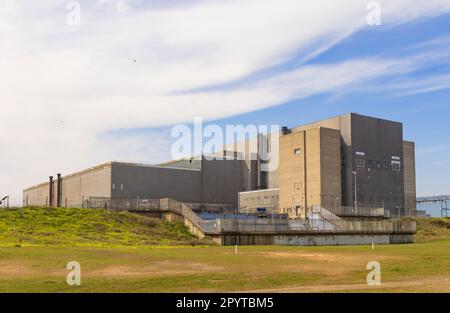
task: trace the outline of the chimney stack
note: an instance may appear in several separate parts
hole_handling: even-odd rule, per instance
[[[53,176],[49,176],[49,201],[48,206],[51,207],[53,206],[54,192],[54,185]]]
[[[57,207],[61,207],[62,205],[62,180],[61,175],[59,172],[57,175]]]

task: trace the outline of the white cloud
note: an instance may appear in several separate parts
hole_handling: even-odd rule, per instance
[[[325,65],[305,66],[232,88],[211,91],[176,93],[183,91],[236,81],[260,71],[283,63],[301,55],[299,63],[327,49],[366,25],[366,2],[358,0],[332,1],[318,0],[307,3],[296,0],[249,0],[169,2],[152,7],[140,1],[113,0],[81,1],[81,24],[78,28],[66,25],[66,1],[49,0],[45,1],[15,1],[6,13],[0,11],[0,24],[6,32],[0,32],[4,45],[0,49],[0,105],[1,109],[0,138],[1,153],[0,192],[13,194],[15,203],[20,202],[20,190],[23,186],[34,183],[59,170],[65,172],[111,159],[160,159],[167,143],[165,134],[157,134],[150,138],[140,136],[120,137],[116,140],[107,140],[101,135],[113,129],[137,127],[153,127],[188,121],[198,115],[211,119],[233,115],[279,104],[285,101],[318,93],[343,90],[389,73],[404,73],[412,70],[414,65],[406,60],[390,60],[370,58]],[[437,15],[450,10],[449,1],[398,1],[381,1],[384,23],[403,23],[420,17]],[[153,142],[156,149],[151,149],[146,142]]]
[[[398,90],[400,95],[410,95],[422,93],[426,93],[446,89],[450,89],[450,74],[443,74],[441,75],[437,75],[429,76],[421,78],[408,79],[404,79],[395,83],[388,85],[390,89]]]
[[[442,152],[445,152],[450,151],[450,145],[440,144],[438,145],[431,146],[425,147],[421,147],[423,148],[416,149],[416,154],[419,155],[423,155],[427,157],[434,155],[441,155]]]

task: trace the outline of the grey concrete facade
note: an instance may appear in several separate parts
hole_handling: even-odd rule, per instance
[[[62,184],[61,205],[67,207],[82,207],[83,202],[90,197],[102,197],[109,198],[112,194],[111,184],[112,170],[112,163],[107,163],[62,177]],[[50,182],[43,183],[36,186],[30,187],[23,191],[23,205],[51,206],[51,202],[55,207],[57,203],[56,198],[57,197],[56,188],[57,182],[54,180],[53,185],[54,192],[52,201],[50,193]]]
[[[357,204],[361,206],[378,206],[396,210],[404,215],[404,191],[403,152],[403,129],[401,123],[352,113],[293,128],[293,132],[319,127],[325,127],[340,130],[341,134],[342,188],[342,205],[347,206],[355,206],[355,178],[353,172],[357,172],[356,178],[357,188],[356,195]],[[395,171],[392,163],[400,162],[400,169]]]
[[[227,160],[208,160],[204,158],[202,159],[201,182],[201,202],[206,203],[225,203],[230,204],[236,208],[238,204],[238,194],[241,190],[242,186],[242,174],[245,168],[245,162],[242,160],[225,159]]]
[[[182,168],[178,168],[138,165],[122,163],[112,163],[112,176],[111,183],[112,193],[112,198],[127,198],[154,199],[169,198],[180,201],[190,203],[201,203],[201,170]]]
[[[90,197],[155,199],[170,198],[186,203],[205,204],[225,204],[236,208],[242,192],[279,189],[279,195],[285,194],[284,199],[297,199],[298,205],[282,204],[287,208],[294,206],[306,208],[314,204],[329,208],[338,205],[351,207],[357,205],[363,207],[384,207],[397,214],[404,215],[415,208],[415,170],[414,143],[403,141],[403,127],[401,123],[351,113],[288,129],[289,135],[276,133],[224,146],[222,153],[232,157],[225,160],[207,160],[203,157],[196,157],[163,163],[155,166],[117,162],[112,162],[62,177],[62,192],[60,202],[62,206],[79,207]],[[277,169],[270,172],[261,171],[262,161],[258,156],[263,146],[269,146],[270,150],[275,150],[270,145],[270,136],[280,136],[280,143],[291,135],[290,144],[276,149],[282,161]],[[45,205],[56,204],[56,182],[53,183],[54,196],[50,197],[50,184],[47,182],[24,190],[23,205]],[[300,154],[293,156],[294,145],[299,145]],[[297,172],[306,176],[303,180],[294,179]],[[252,207],[264,207],[264,203],[252,203]],[[304,189],[303,193],[295,194],[296,189]],[[297,162],[297,159],[311,161]],[[302,135],[308,140],[301,140]]]
[[[375,206],[384,207],[404,216],[404,181],[403,132],[401,123],[378,119],[352,114],[351,125],[351,138],[352,162],[353,170],[357,170],[357,201],[364,206]],[[358,159],[364,160],[366,166],[364,167],[357,164]],[[344,186],[347,190],[350,186],[349,179]],[[358,155],[358,152],[364,152],[365,156]],[[356,183],[353,179],[352,187]],[[347,204],[351,202],[347,197]]]
[[[279,213],[279,191],[278,187],[273,189],[268,189],[251,191],[241,192],[239,194],[239,212],[244,213],[253,213],[259,208],[266,208],[269,213]]]
[[[413,243],[413,235],[411,234],[394,235],[390,234],[362,234],[300,234],[296,235],[288,234],[225,234],[211,237],[216,243],[227,246],[240,245],[274,245],[297,246],[320,246],[343,245],[371,245],[372,243],[377,244],[388,244]]]
[[[403,141],[403,127],[402,123],[350,113],[288,129],[289,134],[293,134],[323,128],[338,130],[340,134],[340,195],[338,200],[331,192],[328,207],[329,208],[335,205],[369,207],[383,207],[393,215],[407,215],[407,209],[415,207],[415,166],[414,143]],[[261,185],[271,189],[276,188],[281,188],[280,169],[288,165],[281,163],[278,171],[267,173],[262,177],[264,181]],[[242,152],[242,147],[249,147],[249,141],[226,148]],[[280,159],[293,160],[284,157],[292,152],[282,150],[280,145]],[[255,179],[253,172],[249,171],[244,179],[247,181]],[[324,165],[330,169],[334,167],[325,160]],[[244,186],[243,191],[254,190],[258,188],[248,189],[248,184]],[[280,134],[280,142],[284,134]],[[303,171],[308,170],[307,165]],[[325,183],[329,180],[325,179]]]
[[[415,146],[414,142],[404,141],[403,149],[404,155],[404,179],[405,199],[405,203],[406,215],[413,215],[417,213],[416,198],[416,184],[415,161]]]
[[[162,166],[156,166],[119,162],[112,162],[104,164],[79,172],[62,177],[61,207],[83,207],[84,202],[92,197],[119,199],[156,199],[169,198],[186,203],[194,204],[199,206],[203,204],[218,204],[237,207],[238,201],[237,195],[241,187],[241,173],[244,165],[243,161],[233,160],[209,160],[203,159],[191,163],[188,161],[176,162]],[[23,191],[23,202],[25,206],[29,205],[50,206],[50,182],[28,188]],[[56,207],[56,191],[52,202]],[[53,182],[55,192],[57,182]],[[182,167],[172,167],[180,164]]]

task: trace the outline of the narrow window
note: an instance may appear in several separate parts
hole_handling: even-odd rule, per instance
[[[399,172],[401,169],[401,162],[399,161],[393,161],[391,162],[392,170],[392,171]]]
[[[365,166],[365,160],[360,158],[356,158],[356,167],[360,168],[364,168]]]

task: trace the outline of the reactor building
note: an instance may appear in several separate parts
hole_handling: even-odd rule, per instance
[[[382,208],[388,217],[414,215],[416,210],[416,192],[414,143],[404,140],[402,123],[351,113],[288,129],[284,126],[280,133],[258,136],[243,142],[226,145],[221,153],[224,159],[213,159],[200,156],[153,165],[111,162],[93,167],[73,174],[50,176],[46,182],[27,188],[23,191],[23,206],[89,207],[93,199],[156,199],[169,198],[179,201],[196,210],[234,210],[243,213],[253,213],[263,210],[275,214],[285,214],[292,218],[305,218],[313,207],[319,206],[340,216],[351,216],[356,212],[369,211]],[[278,167],[269,171],[263,171],[264,160],[258,157],[262,145],[274,153],[278,153]],[[270,147],[270,136],[279,136],[278,147]]]

